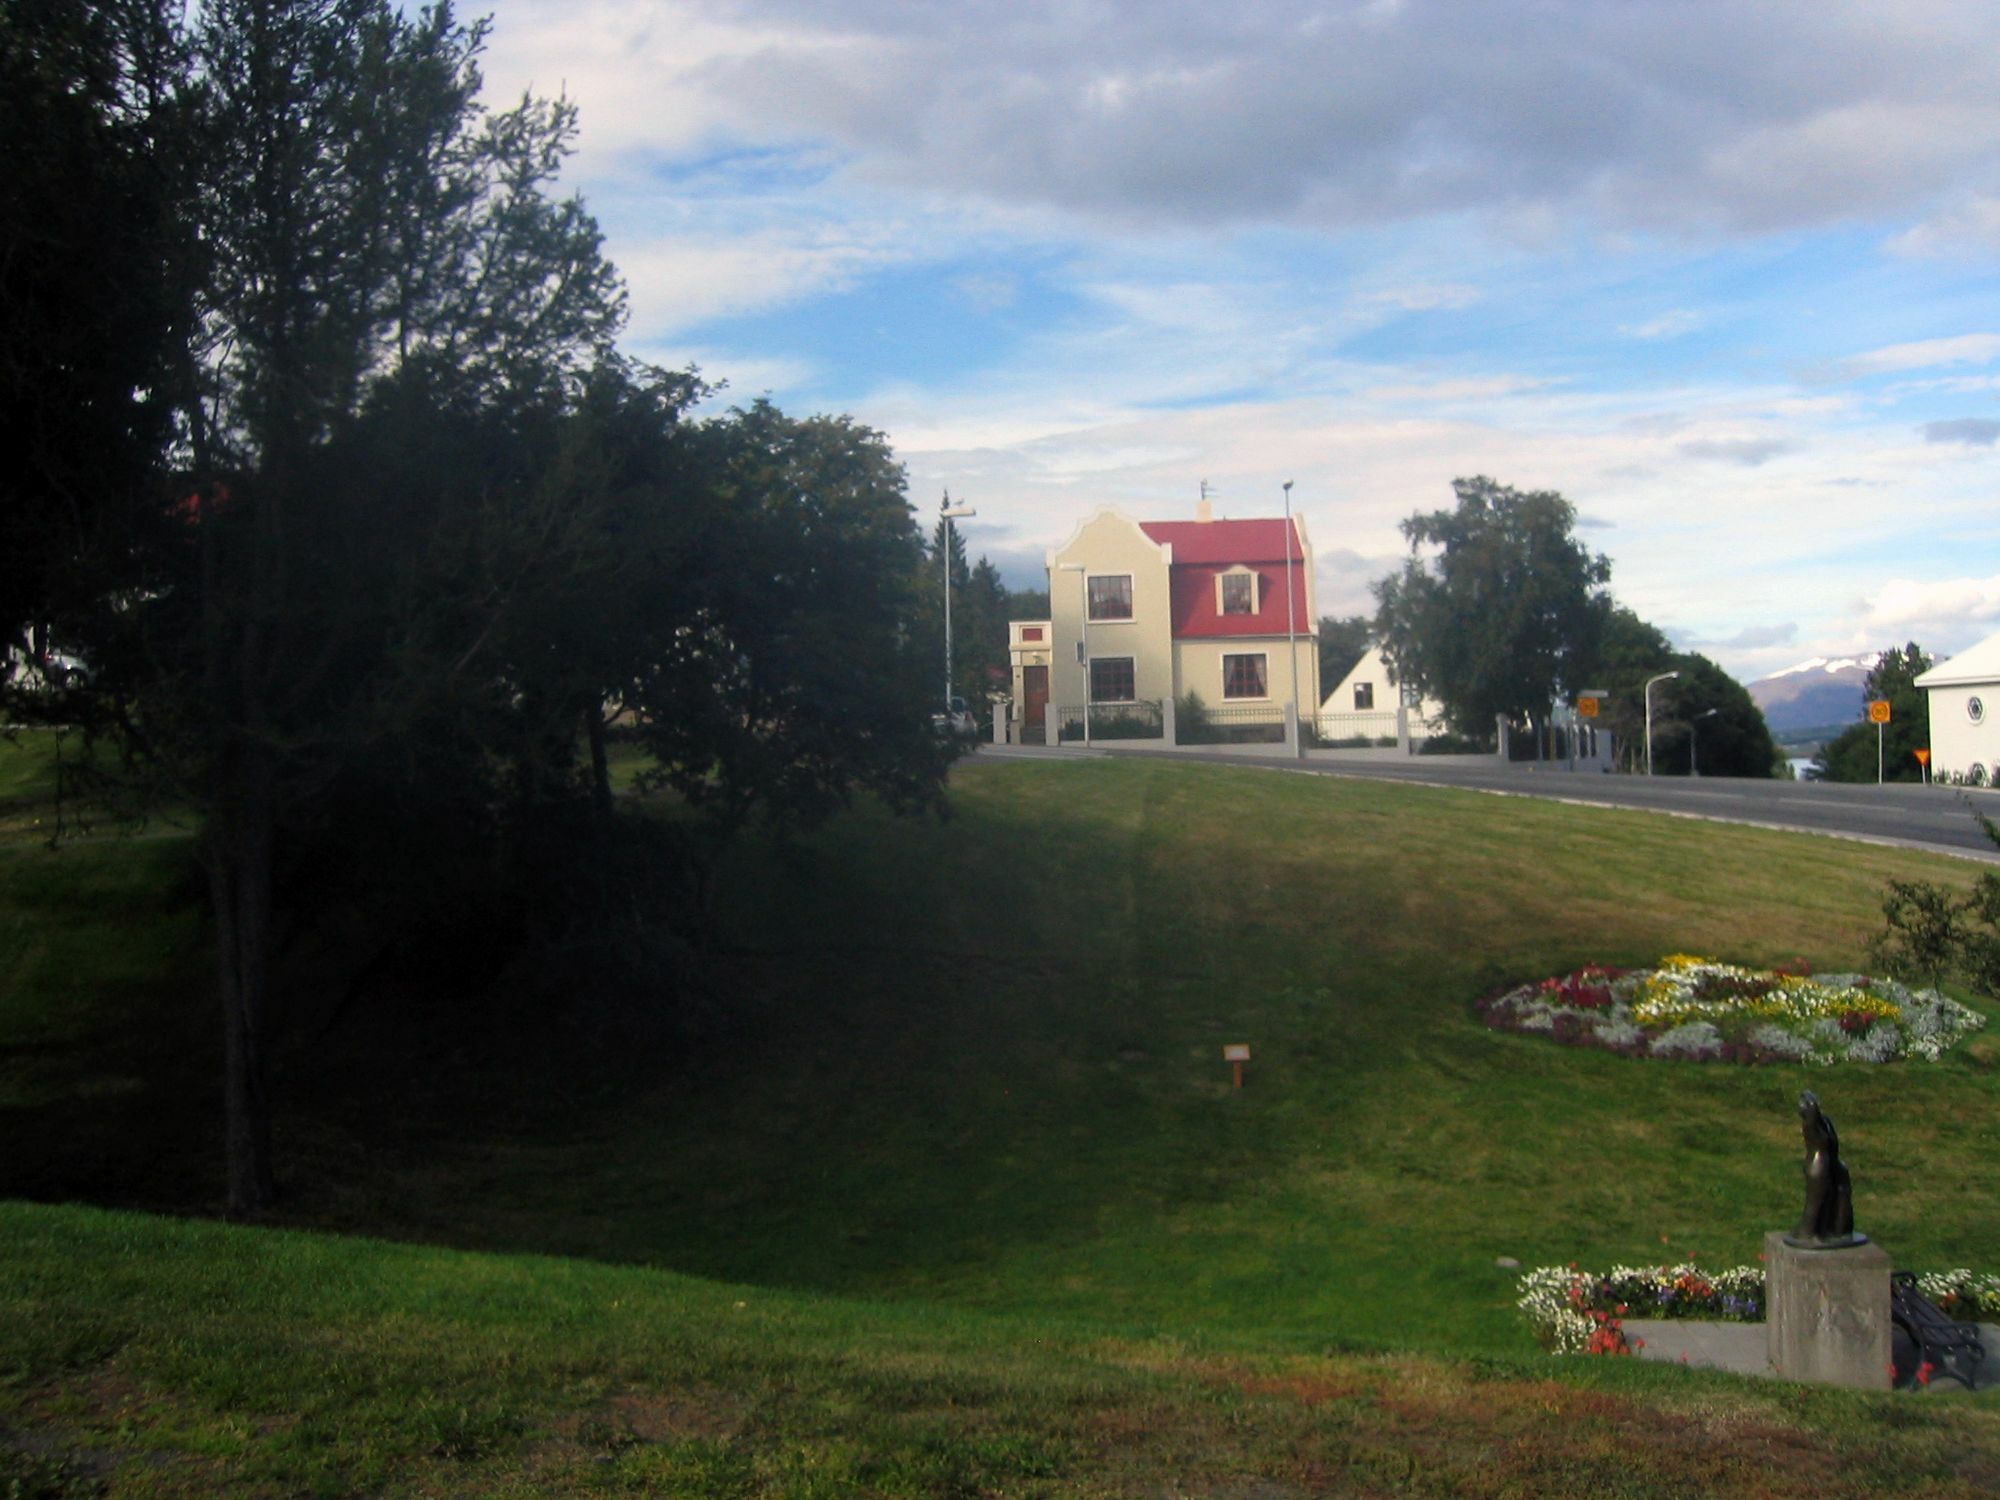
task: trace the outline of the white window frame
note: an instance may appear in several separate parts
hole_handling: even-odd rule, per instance
[[[1216,598],[1216,610],[1218,617],[1253,617],[1258,614],[1261,604],[1261,577],[1256,571],[1242,565],[1236,565],[1217,575],[1215,580]],[[1250,586],[1250,608],[1246,611],[1231,612],[1226,607],[1225,581],[1236,578],[1247,578]]]
[[[1270,660],[1268,651],[1225,652],[1220,659],[1221,701],[1230,703],[1271,702]],[[1228,662],[1233,658],[1255,657],[1263,659],[1264,692],[1259,695],[1233,695],[1228,692],[1229,678]]]
[[[1102,573],[1085,573],[1085,621],[1093,626],[1130,624],[1138,617],[1135,577],[1131,572],[1106,572]],[[1126,592],[1131,604],[1131,613],[1123,616],[1099,616],[1093,613],[1094,601],[1090,585],[1099,579],[1112,579],[1123,578],[1126,582]]]
[[[1108,656],[1093,656],[1086,665],[1086,701],[1091,706],[1138,703],[1137,686],[1136,658],[1128,655]],[[1094,667],[1101,662],[1107,664],[1120,661],[1129,663],[1131,667],[1132,696],[1124,698],[1099,698],[1095,696]]]
[[[1354,699],[1353,712],[1375,712],[1374,691],[1375,683],[1371,680],[1357,682],[1352,685]],[[1369,700],[1365,706],[1359,701],[1365,690]]]

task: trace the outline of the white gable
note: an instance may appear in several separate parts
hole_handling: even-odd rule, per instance
[[[1915,686],[1927,688],[1963,685],[2000,684],[2000,633],[1984,639],[1948,660],[1918,676],[1915,680]]]

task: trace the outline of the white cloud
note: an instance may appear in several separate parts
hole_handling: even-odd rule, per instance
[[[1437,284],[1395,287],[1368,293],[1361,300],[1364,304],[1407,311],[1453,310],[1472,306],[1481,300],[1482,293],[1477,287],[1464,284]]]
[[[1891,345],[1848,358],[1839,364],[1839,372],[1847,379],[1958,364],[1987,364],[2000,357],[2000,334],[1977,333]]]
[[[855,174],[916,189],[1057,207],[1080,218],[1208,227],[1259,221],[1356,225],[1474,210],[1525,222],[1549,204],[1590,210],[1611,227],[1747,229],[1846,222],[1856,214],[1935,213],[1930,228],[1908,232],[1911,253],[1987,227],[2000,120],[1989,81],[2000,68],[2000,35],[1981,0],[1929,0],[1919,15],[1895,0],[1793,7],[1696,0],[1670,8],[1555,0],[1529,7],[1470,0],[1334,11],[1293,0],[1246,8],[1173,3],[1080,7],[1057,0],[972,0],[950,7],[914,7],[871,0],[737,0],[721,8],[680,0],[502,0],[489,73],[497,91],[565,85],[585,103],[592,151],[685,151],[722,136],[768,143],[827,142],[852,158]]]
[[[1700,314],[1684,309],[1675,309],[1645,323],[1622,327],[1619,331],[1629,337],[1642,340],[1653,340],[1673,338],[1692,331],[1701,326],[1704,320]]]
[[[1504,375],[1495,377],[1440,380],[1435,382],[1385,385],[1365,388],[1357,393],[1365,399],[1374,401],[1443,403],[1488,401],[1546,388],[1548,381],[1520,376]]]
[[[2000,253],[2000,197],[1971,192],[1933,216],[1888,240],[1887,248],[1893,253],[1914,258],[1990,257]]]
[[[1984,578],[1964,577],[1932,580],[1892,579],[1867,598],[1860,624],[1860,639],[1877,642],[1913,639],[1937,652],[1957,650],[1989,633],[1993,624],[2000,621],[2000,574]]]

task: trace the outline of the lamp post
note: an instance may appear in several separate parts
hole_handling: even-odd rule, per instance
[[[1059,565],[1059,570],[1075,572],[1079,576],[1080,628],[1078,655],[1083,671],[1083,708],[1084,744],[1090,745],[1090,703],[1091,699],[1090,666],[1088,650],[1088,606],[1086,568],[1082,563],[1065,563]]]
[[[953,711],[952,702],[951,564],[953,519],[976,517],[976,509],[966,504],[952,505],[947,488],[944,493],[940,513],[944,527],[941,551],[943,563],[945,661],[945,687],[944,709],[949,722]]]
[[[1653,753],[1652,712],[1650,698],[1650,690],[1657,682],[1678,678],[1678,670],[1662,673],[1647,679],[1642,690],[1645,706],[1646,764],[1646,773],[1649,777],[1653,775]]]
[[[1700,721],[1717,716],[1720,708],[1711,708],[1693,718],[1690,722],[1690,778],[1699,778],[1697,749],[1698,739],[1698,725]]]
[[[1287,479],[1282,486],[1284,498],[1285,568],[1288,657],[1288,669],[1292,710],[1293,753],[1303,756],[1303,733],[1300,722],[1292,574],[1292,543],[1293,539],[1290,506],[1291,493],[1294,481]]]

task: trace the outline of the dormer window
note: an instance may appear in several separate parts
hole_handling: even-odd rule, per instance
[[[1220,616],[1250,616],[1258,613],[1258,579],[1255,573],[1245,568],[1237,568],[1219,575],[1217,579],[1217,609]]]

